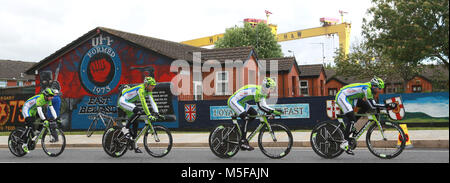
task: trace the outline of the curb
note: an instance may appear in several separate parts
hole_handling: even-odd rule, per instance
[[[449,148],[449,140],[411,140],[412,147],[417,148]],[[196,142],[198,143],[173,143],[173,147],[209,147],[209,143]],[[102,146],[101,144],[89,143],[91,144],[81,143],[75,143],[71,144],[66,144],[66,148],[70,148],[91,147],[97,147],[101,148]],[[294,141],[293,147],[311,147],[311,145],[309,141]],[[363,141],[358,141],[359,146],[357,147],[366,147],[366,143]],[[8,144],[0,144],[0,148],[8,148]],[[256,142],[251,142],[250,144],[255,147],[257,147],[258,146]],[[139,143],[139,146],[143,146],[142,143]],[[406,147],[409,148],[411,147]]]

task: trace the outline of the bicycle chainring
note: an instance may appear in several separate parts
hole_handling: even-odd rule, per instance
[[[357,147],[357,141],[353,138],[349,138],[349,148],[353,150]]]

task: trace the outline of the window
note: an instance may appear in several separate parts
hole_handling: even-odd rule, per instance
[[[309,95],[308,82],[307,80],[300,80],[300,95],[307,96]]]
[[[7,81],[3,80],[0,80],[0,87],[6,87],[7,85]]]
[[[216,80],[215,78],[216,84],[216,92],[215,90],[216,95],[227,95],[228,93],[228,72],[226,71],[220,71],[216,73]]]
[[[17,81],[17,86],[23,86],[24,84],[24,82],[22,81]]]
[[[193,90],[194,100],[203,100],[203,91],[202,78],[202,74],[203,73],[194,71],[193,74]]]
[[[422,86],[420,85],[414,85],[413,84],[412,89],[414,93],[418,93],[422,92]]]
[[[338,91],[337,88],[329,88],[328,91],[328,95],[331,96],[335,96],[336,95]]]
[[[202,87],[202,82],[200,81],[195,81],[193,82],[194,86],[193,84],[194,88],[194,100],[203,100],[202,89],[203,85]]]

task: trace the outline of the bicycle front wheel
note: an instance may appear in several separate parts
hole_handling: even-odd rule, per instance
[[[375,122],[369,129],[366,136],[366,142],[367,146],[371,153],[380,158],[385,159],[390,159],[394,158],[400,154],[401,154],[405,147],[406,139],[404,132],[398,124],[390,122],[385,122],[381,124],[381,130]]]
[[[259,147],[263,154],[270,158],[275,159],[279,159],[285,157],[290,151],[292,147],[293,143],[293,139],[291,131],[285,126],[281,124],[277,124],[273,123],[274,124],[270,124],[271,130],[269,130],[267,126],[261,129],[259,134],[258,143]]]
[[[224,159],[234,157],[232,156],[236,155],[240,148],[239,148],[241,136],[237,129],[235,125],[231,124],[218,124],[210,134],[209,137],[209,144],[210,148],[214,155]]]
[[[341,155],[344,151],[340,148],[340,144],[344,141],[344,137],[343,132],[339,127],[339,123],[334,121],[325,121],[321,122],[314,127],[313,128],[310,139],[311,146],[315,153],[324,158],[331,159]]]
[[[55,157],[60,155],[64,151],[66,144],[66,140],[63,131],[58,128],[55,128],[55,129],[49,131],[47,130],[44,132],[43,137],[41,140],[43,150],[48,156]]]
[[[165,156],[170,152],[173,145],[173,141],[172,136],[170,130],[163,126],[157,125],[152,126],[154,130],[151,134],[149,130],[145,133],[143,141],[146,150],[151,156],[159,158]]]
[[[96,129],[98,121],[98,118],[94,118],[92,122],[87,130],[87,137],[90,137]]]

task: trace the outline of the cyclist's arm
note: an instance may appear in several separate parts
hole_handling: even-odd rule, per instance
[[[256,102],[258,106],[258,108],[262,110],[263,112],[267,113],[271,113],[275,110],[274,109],[268,106],[266,102],[265,97],[262,97],[259,102]]]
[[[154,100],[152,96],[152,94],[151,92],[148,96],[149,98],[150,104],[154,112],[159,114],[159,111],[157,105]]]
[[[142,107],[144,111],[147,116],[150,116],[151,113],[150,112],[145,99],[145,91],[144,91],[145,89],[144,88],[140,88],[138,92],[139,93],[139,97]]]
[[[54,118],[55,119],[58,117],[56,112],[53,106],[51,106],[53,105],[49,106],[50,111],[52,115]]]
[[[44,113],[43,112],[43,106],[44,106],[48,103],[46,103],[43,95],[42,95],[38,98],[37,98],[36,102],[36,106],[39,117],[43,120],[46,120],[46,117]],[[51,106],[51,102],[49,102],[48,105]]]
[[[38,114],[41,119],[42,120],[46,120],[46,118],[42,110],[42,106],[37,106],[37,110]]]
[[[364,91],[368,104],[369,102],[369,106],[373,109],[379,108],[383,108],[386,106],[383,104],[377,104],[375,100],[374,99],[372,92],[370,88],[366,88],[362,90]]]

